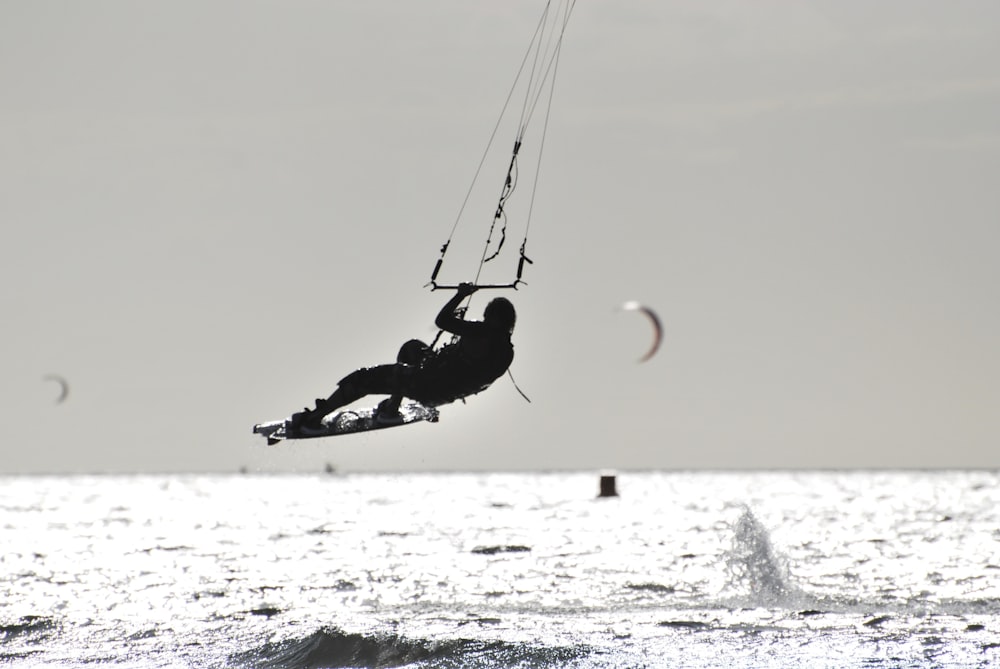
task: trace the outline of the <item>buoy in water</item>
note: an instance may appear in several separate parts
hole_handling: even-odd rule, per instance
[[[616,476],[612,474],[602,474],[600,477],[600,486],[599,497],[617,497],[618,495],[616,487]]]

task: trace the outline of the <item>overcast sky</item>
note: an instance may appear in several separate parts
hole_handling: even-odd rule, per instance
[[[405,339],[434,337],[433,316],[450,295],[424,287],[461,204],[543,5],[541,0],[389,2],[174,0],[169,2],[0,0],[0,294],[4,316],[0,393],[4,430],[1,472],[274,471],[429,469],[855,467],[997,467],[1000,454],[1000,4],[984,1],[579,2],[566,35],[528,240],[527,286],[510,295],[519,312],[513,373],[529,404],[506,378],[466,403],[443,407],[440,423],[268,447],[250,429],[331,393],[338,379],[357,367],[391,361]],[[473,203],[460,229],[485,235],[504,174],[483,173],[490,197]],[[629,299],[653,306],[666,325],[663,349],[640,365],[652,333],[642,315],[617,308]],[[480,251],[451,249],[442,279],[469,280]],[[71,394],[60,405],[49,373],[67,378]],[[534,123],[524,148],[536,151],[541,127]],[[496,147],[505,163],[513,136],[502,136]],[[470,313],[478,317],[489,295],[476,295]]]

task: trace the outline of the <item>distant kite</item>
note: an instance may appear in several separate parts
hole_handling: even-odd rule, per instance
[[[60,393],[54,402],[59,405],[67,399],[69,392],[69,385],[65,378],[52,374],[48,374],[43,377],[43,381],[53,381],[59,384],[60,388]]]
[[[654,338],[650,348],[637,362],[644,362],[650,359],[656,353],[660,346],[662,339],[662,324],[657,314],[650,308],[635,301],[628,301],[621,306],[621,310],[632,311],[638,311],[644,314],[650,321],[654,329]]]

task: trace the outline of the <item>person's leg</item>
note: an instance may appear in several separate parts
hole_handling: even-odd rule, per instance
[[[292,415],[292,425],[318,428],[323,418],[334,411],[367,395],[374,394],[392,394],[397,391],[396,376],[396,365],[381,365],[379,366],[359,369],[345,377],[340,381],[336,390],[326,399],[318,398],[314,409],[307,409]]]
[[[402,345],[397,355],[397,365],[395,366],[393,383],[397,389],[389,397],[378,405],[378,413],[380,417],[386,418],[397,416],[399,412],[399,408],[410,378],[431,351],[430,347],[422,341],[415,339],[411,339]]]

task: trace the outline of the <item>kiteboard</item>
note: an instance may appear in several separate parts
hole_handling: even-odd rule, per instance
[[[290,418],[253,425],[253,433],[262,435],[267,439],[268,445],[274,445],[283,440],[315,438],[349,434],[399,426],[421,421],[435,422],[439,420],[439,410],[413,401],[405,401],[400,407],[397,415],[379,415],[377,407],[344,410],[324,417],[320,428],[293,428]]]

